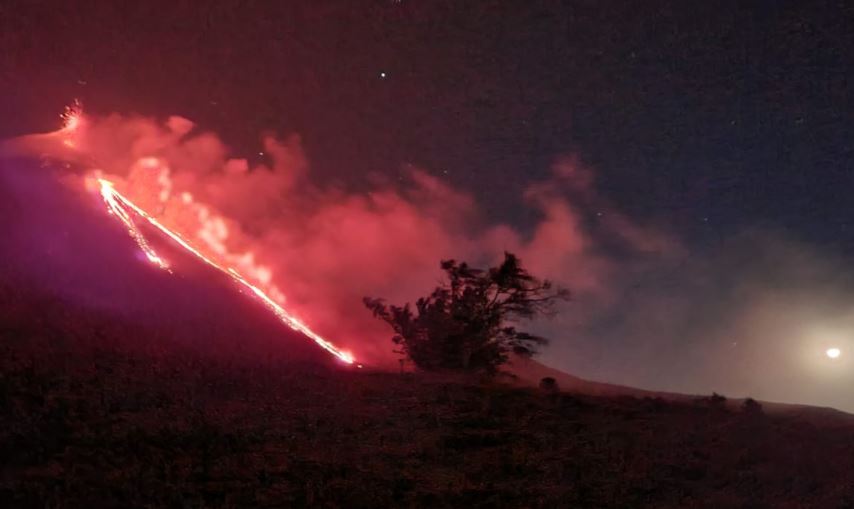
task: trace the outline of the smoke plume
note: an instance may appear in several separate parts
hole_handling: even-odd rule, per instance
[[[440,278],[439,260],[453,258],[483,265],[499,262],[505,250],[518,254],[534,274],[554,281],[574,292],[573,306],[586,309],[605,305],[614,299],[614,286],[620,275],[647,260],[679,252],[679,245],[663,233],[644,227],[623,216],[596,192],[594,175],[576,157],[556,161],[550,179],[530,185],[519,198],[538,211],[541,219],[531,231],[523,232],[508,225],[490,223],[480,212],[475,198],[419,168],[407,167],[404,180],[392,180],[373,175],[363,176],[370,189],[357,192],[315,180],[298,136],[263,135],[261,142],[265,163],[254,165],[234,155],[216,135],[202,131],[186,118],[172,117],[163,122],[148,118],[113,115],[101,118],[85,117],[67,142],[83,165],[109,176],[136,203],[187,238],[222,258],[258,283],[268,285],[292,312],[320,333],[354,352],[360,360],[382,364],[392,359],[388,331],[360,305],[363,295],[380,296],[394,302],[413,300],[429,291]],[[562,329],[551,334],[557,341],[573,333]]]

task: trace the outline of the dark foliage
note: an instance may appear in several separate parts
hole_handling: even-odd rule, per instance
[[[546,392],[559,392],[559,387],[556,380],[552,377],[545,377],[540,380],[539,387],[542,390]]]
[[[743,412],[749,415],[759,415],[763,413],[763,409],[761,404],[752,398],[746,398],[742,404],[742,408]]]
[[[555,301],[568,299],[568,292],[534,277],[523,268],[519,259],[511,253],[506,253],[502,265],[485,270],[475,269],[453,260],[442,261],[441,266],[448,279],[427,297],[418,299],[413,310],[409,303],[402,306],[388,305],[381,299],[365,297],[364,302],[374,315],[389,324],[395,332],[392,340],[419,368],[427,370],[445,369],[494,373],[497,367],[507,361],[509,352],[527,356],[534,354],[536,346],[546,343],[546,339],[517,329],[511,324],[551,312]]]
[[[701,401],[711,408],[718,410],[722,410],[726,408],[727,397],[714,392],[711,396],[703,398]]]

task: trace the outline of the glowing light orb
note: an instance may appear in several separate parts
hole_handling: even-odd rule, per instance
[[[835,359],[839,358],[841,354],[841,350],[838,348],[830,348],[825,351],[827,357],[831,359]]]

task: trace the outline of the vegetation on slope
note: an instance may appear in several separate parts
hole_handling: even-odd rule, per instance
[[[511,355],[531,357],[536,351],[536,347],[547,343],[548,339],[516,329],[519,322],[552,312],[556,301],[569,299],[568,290],[553,287],[551,282],[534,277],[525,269],[515,255],[505,252],[501,265],[484,270],[451,260],[443,260],[440,265],[447,278],[427,296],[417,299],[414,308],[408,303],[402,306],[388,305],[381,299],[365,297],[364,302],[376,317],[387,323],[395,333],[391,340],[399,347],[399,352],[421,369],[429,371],[451,370],[495,374],[500,366],[508,361]]]

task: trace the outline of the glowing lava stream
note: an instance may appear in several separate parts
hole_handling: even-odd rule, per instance
[[[232,279],[250,290],[270,308],[283,323],[292,329],[306,335],[323,348],[347,364],[353,364],[354,360],[352,355],[339,349],[331,343],[320,336],[299,320],[291,315],[262,290],[249,282],[240,274],[232,268],[223,267],[212,260],[193,247],[182,237],[163,225],[150,215],[116,190],[112,182],[102,178],[95,177],[100,189],[100,193],[110,213],[116,216],[127,228],[128,232],[149,260],[160,268],[171,272],[168,263],[158,255],[135,225],[129,211],[132,211],[180,245],[210,266],[226,274]]]

